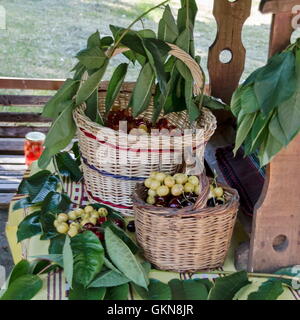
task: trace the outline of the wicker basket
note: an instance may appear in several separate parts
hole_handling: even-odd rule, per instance
[[[149,176],[151,172],[158,171],[173,174],[183,167],[181,163],[185,148],[191,148],[193,155],[201,159],[201,168],[204,168],[203,159],[205,145],[216,129],[216,120],[213,114],[206,108],[202,108],[202,115],[197,123],[191,128],[188,117],[186,112],[168,114],[165,118],[173,125],[180,129],[192,128],[190,134],[185,134],[184,143],[182,137],[159,136],[155,138],[151,136],[136,136],[124,134],[103,126],[91,121],[85,114],[85,104],[74,111],[74,118],[78,128],[79,146],[81,154],[86,190],[90,201],[103,203],[119,211],[124,215],[133,215],[132,194],[136,183],[142,181]],[[203,87],[202,73],[198,64],[186,53],[173,45],[169,45],[173,48],[169,53],[187,64],[195,80],[195,94],[199,94]],[[121,89],[120,93],[115,102],[114,108],[127,108],[132,90],[130,84],[125,83]],[[99,110],[103,116],[105,109],[105,103],[106,90],[99,90]],[[153,100],[141,117],[151,121],[153,110]],[[153,148],[153,138],[155,142]]]
[[[179,272],[192,272],[202,270],[214,269],[222,266],[224,262],[230,243],[239,205],[239,197],[237,191],[226,186],[221,185],[225,192],[226,204],[217,206],[212,208],[206,206],[206,201],[205,197],[196,205],[192,208],[188,207],[180,210],[158,207],[149,205],[144,202],[145,196],[145,187],[139,183],[136,187],[133,197],[134,201],[134,208],[136,232],[137,241],[143,250],[145,258],[157,268],[163,270],[167,270]],[[205,206],[202,205],[205,200]]]

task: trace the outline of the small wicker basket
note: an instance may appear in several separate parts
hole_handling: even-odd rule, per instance
[[[202,198],[193,206],[178,210],[174,209],[153,206],[145,203],[145,187],[139,183],[136,187],[133,197],[136,232],[137,241],[143,250],[145,258],[157,268],[163,270],[167,270],[179,272],[193,272],[201,270],[215,269],[223,265],[230,243],[239,205],[239,197],[237,191],[221,184],[225,192],[226,204],[213,207],[206,207],[207,196]]]
[[[178,137],[159,136],[154,148],[152,136],[142,136],[138,137],[125,134],[122,138],[118,132],[91,121],[85,114],[85,104],[74,110],[74,117],[78,130],[79,145],[81,156],[86,189],[90,202],[100,202],[120,211],[124,216],[133,214],[132,195],[136,183],[144,180],[154,171],[167,172],[174,175],[182,166],[179,161],[183,156],[186,147],[192,148],[193,156],[203,155],[199,157],[203,163],[204,147],[216,129],[216,120],[213,114],[206,108],[201,109],[202,115],[196,124],[191,127],[187,112],[171,113],[165,116],[170,124],[180,129],[194,129],[189,134],[185,134],[184,138],[179,141]],[[194,91],[196,95],[200,93],[204,85],[200,67],[187,53],[175,46],[170,44],[171,49],[169,53],[182,61],[188,66],[195,81]],[[115,102],[114,108],[127,108],[133,87],[125,82]],[[105,102],[106,90],[99,90],[99,111],[103,115],[105,111]],[[153,98],[150,105],[141,117],[151,121],[153,110]],[[124,52],[124,47],[119,53]],[[196,133],[195,129],[201,129]]]

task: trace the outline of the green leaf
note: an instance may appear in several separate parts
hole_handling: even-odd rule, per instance
[[[185,87],[186,103],[188,111],[190,124],[191,123],[192,123],[198,119],[200,115],[200,111],[198,106],[197,106],[193,100],[193,93],[194,83],[191,79],[191,81],[185,81]]]
[[[242,122],[239,126],[237,132],[235,146],[234,150],[233,151],[235,155],[236,153],[241,146],[243,142],[244,142],[252,127],[257,115],[255,114],[257,113],[253,113],[249,114],[246,114]]]
[[[186,30],[190,33],[186,35],[187,48],[183,49],[187,52],[190,53],[193,58],[195,53],[193,36],[194,30],[195,20],[197,13],[198,9],[195,0],[182,0],[181,3],[182,7],[178,10],[177,21],[178,29],[180,34],[181,34]]]
[[[141,36],[141,37],[146,39],[147,38],[151,38],[155,39],[156,37],[156,35],[154,31],[150,29],[145,29],[137,31],[137,34]]]
[[[240,271],[225,277],[221,277],[216,279],[214,287],[211,290],[208,297],[208,300],[233,300],[234,297],[240,289],[251,283],[248,279],[248,276],[246,271]]]
[[[202,105],[212,110],[228,110],[231,108],[225,104],[221,101],[213,97],[205,95],[203,95],[203,100]]]
[[[168,282],[171,289],[172,295],[172,300],[207,300],[208,292],[208,290],[206,284],[200,279],[196,279],[182,280],[174,279]]]
[[[73,262],[74,264],[73,254],[71,246],[71,242],[70,237],[66,236],[65,239],[65,241],[63,249],[63,257],[64,273],[67,281],[71,288],[72,288],[73,270]]]
[[[25,217],[22,222],[18,225],[17,235],[18,243],[24,240],[32,237],[41,233],[42,231],[41,227],[40,220],[41,211],[37,211]]]
[[[237,118],[241,110],[241,97],[243,90],[245,89],[241,86],[234,91],[231,101],[230,106],[232,114]]]
[[[51,254],[47,255],[42,255],[30,257],[33,258],[41,260],[45,260],[53,262],[60,266],[62,269],[63,267],[63,255],[61,254]]]
[[[100,47],[102,43],[101,42],[100,34],[98,30],[96,32],[91,35],[88,39],[87,44],[87,48],[89,48]]]
[[[125,243],[132,252],[134,254],[136,254],[137,253],[139,248],[138,247],[134,242],[126,233],[126,232],[114,224],[114,223],[111,222],[107,224],[114,233]]]
[[[79,52],[76,57],[81,63],[83,65],[88,69],[91,70],[98,69],[102,67],[107,59],[107,57],[104,52],[99,48],[101,47],[93,47],[91,48],[85,49]]]
[[[124,81],[128,68],[128,64],[124,63],[121,63],[115,70],[109,83],[107,90],[105,103],[105,107],[106,113],[108,113],[113,105],[115,101],[115,100],[119,93],[122,85]]]
[[[86,101],[91,95],[98,87],[103,76],[106,70],[108,63],[108,59],[106,59],[103,65],[99,70],[94,73],[82,84],[77,93],[76,101],[76,105],[79,105]]]
[[[42,230],[42,234],[40,238],[40,240],[48,240],[54,238],[58,236],[58,233],[54,225],[54,222],[56,218],[56,215],[50,212],[44,213],[46,212],[42,212],[40,217],[40,221]]]
[[[66,235],[62,234],[54,238],[50,239],[50,244],[48,250],[49,254],[61,254],[63,253],[63,249],[65,241]]]
[[[111,270],[101,273],[99,276],[98,275],[89,286],[90,287],[112,287],[117,286],[130,282],[130,280],[125,276],[124,275]]]
[[[146,63],[142,69],[140,73],[133,91],[129,105],[132,108],[133,116],[136,117],[146,110],[149,105],[151,99],[152,93],[152,87],[154,82],[155,76],[154,72],[150,64],[151,63]]]
[[[50,192],[55,192],[59,183],[59,178],[56,176],[49,176],[47,180],[41,185],[40,184],[40,189],[38,192],[30,193],[31,202],[34,203],[38,203],[43,201],[47,196]]]
[[[38,162],[39,168],[46,168],[49,164],[52,157],[63,149],[68,146],[75,134],[76,130],[76,126],[73,117],[74,104],[73,101],[68,101],[64,103],[65,105],[64,109],[52,124],[52,125],[48,133],[44,144],[46,149],[44,151]]]
[[[275,138],[284,146],[286,146],[289,142],[286,137],[282,127],[278,118],[278,114],[277,111],[273,113],[271,120],[269,124],[269,130],[273,137],[277,137]]]
[[[263,141],[267,140],[268,130],[268,126],[271,115],[271,114],[267,117],[266,117],[260,112],[259,112],[255,120],[251,130],[251,138],[252,142],[251,149],[253,152],[262,145]]]
[[[18,201],[13,205],[13,209],[14,211],[25,208],[33,206],[33,204],[31,202],[29,197],[25,197],[27,198],[23,198]]]
[[[259,104],[264,113],[267,114],[271,111],[277,106],[281,104],[288,99],[295,93],[297,80],[296,78],[295,61],[295,57],[292,51],[287,51],[281,53],[274,56],[269,60],[267,65],[259,73],[256,78],[254,86],[255,94],[257,98]]]
[[[286,137],[288,142],[289,142],[299,133],[300,129],[300,125],[299,121],[300,117],[300,76],[298,82],[297,90],[293,96],[288,100],[284,102],[278,106],[278,119]]]
[[[82,285],[78,283],[74,283],[73,287],[70,291],[69,296],[69,300],[103,300],[106,292],[106,288],[86,288]]]
[[[192,32],[195,23],[195,19],[197,14],[198,9],[195,0],[181,0],[181,7],[178,11],[177,23],[179,31],[181,32],[185,29],[191,29]]]
[[[142,287],[147,288],[148,280],[145,276],[144,271],[141,265],[137,260],[128,247],[108,226],[105,230],[105,238],[106,248],[109,256],[111,260],[118,269],[127,277],[136,284]]]
[[[277,300],[277,299],[284,291],[281,281],[267,281],[261,284],[261,285],[256,292],[254,292],[250,293],[247,300]]]
[[[18,278],[14,281],[12,283],[1,297],[0,300],[31,300],[42,288],[43,283],[42,281],[38,276],[34,275],[31,275],[27,274],[29,275],[24,275]]]
[[[146,53],[143,47],[142,42],[142,37],[136,31],[130,30],[129,31],[124,28],[112,25],[110,25],[110,29],[114,36],[116,42],[125,31],[127,32],[123,38],[122,37],[121,44],[130,49],[134,52],[146,57]]]
[[[169,49],[163,42],[163,46],[159,41],[160,40],[152,39],[145,39],[143,42],[148,58],[152,68],[155,72],[162,94],[166,94],[166,89],[167,75],[164,69],[164,63],[163,61],[165,56],[169,50]]]
[[[20,277],[31,273],[30,270],[30,263],[26,260],[21,260],[20,262],[16,264],[11,273],[9,277],[8,283],[8,287],[16,280]]]
[[[150,279],[150,282],[147,290],[139,286],[135,285],[133,285],[134,289],[143,300],[171,300],[171,290],[169,286],[160,281],[154,279]]]
[[[112,45],[114,41],[112,37],[110,36],[106,36],[102,38],[101,41],[101,48],[107,48]]]
[[[52,262],[47,260],[36,260],[30,263],[31,272],[29,273],[35,274],[35,275],[48,273],[52,271],[59,269],[57,268],[61,268],[60,266],[56,264],[52,264]]]
[[[85,114],[93,121],[101,125],[103,125],[103,121],[99,112],[99,107],[98,109],[99,103],[99,97],[98,88],[96,88],[86,101],[86,105]]]
[[[258,155],[259,161],[260,159],[260,164],[262,167],[268,164],[273,158],[283,147],[283,145],[269,132],[267,139],[264,144],[261,145]]]
[[[107,288],[105,298],[104,296],[104,300],[128,300],[129,290],[129,284],[124,284],[119,286]]]
[[[176,45],[180,48],[188,53],[189,53],[190,47],[190,33],[189,29],[186,29],[182,32],[181,32],[176,41]]]
[[[76,93],[78,89],[79,85],[80,82],[75,80],[69,79],[67,79],[62,86],[57,92],[46,104],[43,109],[43,111],[42,116],[54,119],[56,119],[65,106],[64,102],[66,102],[72,100]]]
[[[247,86],[243,91],[241,95],[241,101],[242,109],[244,114],[251,113],[258,111],[260,108],[254,90],[253,86]]]
[[[161,93],[158,83],[156,86],[154,98],[154,108],[152,116],[152,124],[154,125],[157,121],[161,113],[163,107],[161,101],[160,102]],[[168,86],[167,89],[168,91]]]
[[[83,175],[75,159],[67,152],[61,152],[56,155],[56,160],[58,168],[62,176],[69,176],[73,181],[77,182],[82,179]]]
[[[19,194],[27,194],[31,196],[31,199],[35,197],[40,191],[43,185],[44,185],[51,175],[51,172],[47,170],[42,170],[26,179],[22,180],[17,192]]]
[[[255,81],[260,72],[264,70],[264,67],[261,67],[257,69],[249,75],[243,83],[241,87],[246,87],[246,86],[254,84]]]
[[[86,231],[72,238],[71,239],[71,247],[73,252],[74,260],[74,274],[73,278],[75,282],[81,284],[86,288],[93,279],[100,271],[103,265],[104,259],[104,250],[99,240],[95,234],[89,231]]]
[[[162,19],[159,21],[158,32],[158,39],[159,39],[166,42],[173,43],[174,43],[178,36],[178,29],[175,20],[173,16],[169,5],[168,4],[165,8]]]
[[[105,256],[104,258],[104,263],[105,267],[106,267],[111,270],[116,272],[117,273],[121,274],[121,273]]]
[[[71,201],[69,197],[65,194],[64,194],[57,192],[50,192],[46,197],[43,202],[42,204],[41,211],[44,213],[52,212],[53,213],[58,213],[65,212],[69,209]]]

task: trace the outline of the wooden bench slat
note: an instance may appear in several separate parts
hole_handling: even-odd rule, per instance
[[[1,77],[0,80],[0,88],[7,89],[11,89],[42,90],[57,90],[61,87],[65,80],[55,79],[37,79],[31,78],[33,79],[23,78],[17,78]]]
[[[12,199],[14,195],[14,193],[0,193],[0,209],[7,209],[9,205],[9,204]]]
[[[0,184],[0,193],[16,193],[17,190],[19,185],[20,184],[16,183],[14,184],[8,184],[6,185]]]
[[[13,172],[18,171],[22,171],[27,169],[27,166],[24,164],[0,164],[0,172],[3,171],[8,171]]]
[[[46,122],[51,123],[52,120],[48,118],[46,118],[37,113],[27,112],[0,112],[0,116],[1,122],[9,123],[11,122],[13,123],[20,122],[24,123],[29,122],[29,123],[34,122],[38,122],[42,123]]]
[[[40,132],[46,134],[48,133],[50,127],[48,124],[48,126],[41,127],[43,126],[6,126],[0,127],[0,137],[3,138],[11,138],[15,137],[19,138],[23,138],[25,137],[27,133],[34,131]]]
[[[42,106],[48,102],[50,100],[51,96],[42,96],[18,95],[0,95],[0,105],[7,106],[14,106],[31,107],[35,106],[38,107]]]
[[[0,183],[4,183],[5,185],[6,181],[8,183],[20,183],[23,178],[23,175],[9,176],[0,175]]]
[[[24,138],[0,138],[0,154],[8,154],[6,153],[13,154],[17,154],[15,153],[21,154],[19,153],[24,154]]]
[[[0,155],[0,165],[3,164],[24,164],[25,162],[25,157],[20,155]]]

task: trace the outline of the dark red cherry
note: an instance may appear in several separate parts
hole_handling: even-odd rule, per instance
[[[171,200],[170,201],[168,205],[171,208],[175,208],[177,209],[182,208],[182,204],[180,198],[178,197],[176,197]]]
[[[210,207],[215,207],[216,205],[215,199],[214,198],[210,198],[207,202],[207,206]]]
[[[98,226],[99,225],[103,225],[102,224],[107,221],[107,217],[99,217],[97,221]]]
[[[100,231],[96,231],[94,232],[96,236],[97,236],[100,241],[104,241],[104,234]]]
[[[122,220],[118,219],[114,219],[112,222],[117,226],[122,229],[124,229],[124,222]]]
[[[168,197],[155,196],[155,205],[158,206],[167,207],[168,201]]]
[[[135,232],[135,222],[134,221],[130,221],[127,226],[127,230],[130,232]]]

